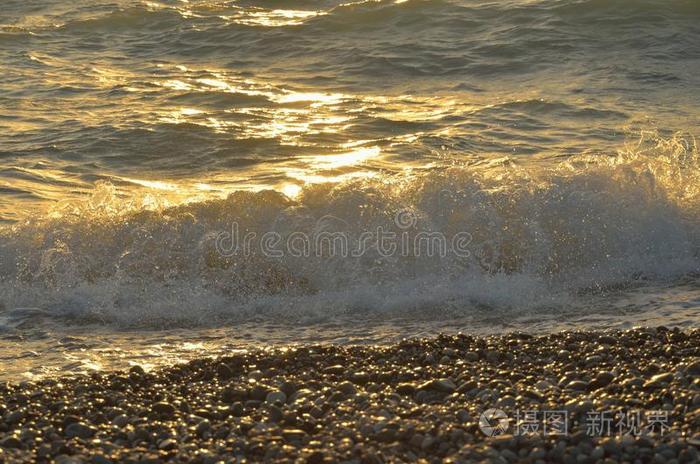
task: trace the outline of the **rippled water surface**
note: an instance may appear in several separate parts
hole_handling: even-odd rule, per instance
[[[37,0],[32,2],[8,0],[0,14],[0,91],[1,217],[10,221],[50,200],[65,200],[90,190],[97,180],[106,180],[125,190],[143,188],[206,196],[242,188],[275,187],[295,194],[303,184],[441,165],[448,161],[476,161],[505,155],[530,162],[586,153],[601,155],[614,153],[626,139],[638,137],[641,131],[697,133],[700,78],[700,6],[693,0],[522,0],[491,2],[478,0],[338,1],[231,1]]]
[[[98,323],[109,327],[148,328],[248,324],[255,318],[331,321],[341,317],[437,315],[471,321],[459,327],[481,326],[495,317],[502,323],[514,314],[560,314],[557,324],[602,311],[613,321],[627,304],[661,313],[660,320],[688,323],[699,318],[694,298],[700,267],[700,157],[695,139],[700,132],[700,3],[694,0],[414,0],[394,1],[4,0],[0,15],[0,309],[10,338],[30,321],[57,317],[67,324]],[[411,211],[413,229],[452,235],[461,231],[471,236],[468,256],[384,256],[375,249],[362,256],[222,256],[214,242],[234,224],[260,235],[273,230],[285,239],[296,232],[341,231],[356,240],[363,232],[381,227],[400,233],[395,220],[400,211]]]

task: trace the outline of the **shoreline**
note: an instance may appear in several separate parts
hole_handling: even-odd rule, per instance
[[[673,313],[655,308],[641,309],[638,303],[633,312],[620,307],[614,315],[611,309],[592,311],[588,308],[577,310],[569,306],[566,312],[515,313],[509,310],[499,312],[494,309],[477,314],[453,315],[426,311],[420,314],[378,314],[333,316],[323,320],[286,320],[280,315],[263,316],[243,321],[230,320],[193,327],[169,326],[122,327],[118,325],[86,323],[42,316],[29,309],[0,313],[7,323],[3,328],[0,320],[0,382],[36,381],[64,376],[83,375],[129,369],[132,365],[140,365],[148,371],[204,357],[227,356],[234,352],[254,350],[264,347],[278,348],[315,345],[368,346],[390,346],[408,338],[432,338],[440,334],[453,335],[464,333],[478,337],[487,337],[523,332],[539,336],[567,331],[588,331],[595,332],[659,326],[689,330],[700,326],[700,313],[695,305],[691,308],[673,307]],[[694,299],[700,299],[699,289],[688,294]]]
[[[411,339],[388,345],[313,345],[260,349],[218,358],[204,358],[147,372],[136,366],[127,371],[112,371],[16,383],[0,382],[0,462],[202,462],[273,461],[374,463],[414,461],[483,462],[634,462],[683,463],[700,461],[700,329],[657,328],[616,331],[574,331],[535,336],[517,332],[498,336],[444,335],[423,339]]]

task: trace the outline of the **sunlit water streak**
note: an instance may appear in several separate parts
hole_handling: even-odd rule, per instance
[[[0,313],[10,317],[0,328],[15,338],[41,319],[58,317],[66,325],[97,323],[113,327],[146,328],[250,324],[253,317],[331,323],[341,317],[413,319],[427,313],[466,329],[489,330],[523,312],[534,316],[521,326],[557,328],[602,312],[600,321],[630,323],[627,301],[650,319],[684,324],[697,319],[694,295],[700,264],[699,150],[700,10],[695,0],[516,0],[500,2],[469,0],[268,1],[8,0],[0,13]],[[272,230],[285,236],[340,227],[355,236],[378,227],[395,227],[395,214],[407,209],[416,214],[418,228],[448,234],[463,230],[474,236],[469,259],[267,259],[257,256],[231,260],[216,253],[212,239],[236,222],[260,234]],[[395,325],[377,333],[418,333],[424,321],[402,332]],[[537,319],[553,314],[554,322],[538,326]],[[654,304],[666,294],[672,303]]]

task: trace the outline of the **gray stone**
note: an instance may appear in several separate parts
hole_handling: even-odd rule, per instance
[[[265,402],[272,404],[273,403],[278,403],[282,404],[286,403],[287,399],[287,395],[284,392],[280,391],[272,391],[267,394],[267,395],[265,399]]]
[[[167,417],[171,417],[175,415],[176,410],[174,406],[168,403],[163,402],[159,402],[152,405],[152,410],[159,415]]]
[[[122,428],[129,424],[129,417],[123,414],[120,414],[113,419],[111,423],[116,426],[120,428]]]
[[[282,432],[282,436],[288,441],[302,441],[308,435],[303,430],[295,429],[284,429]]]
[[[673,374],[669,372],[665,372],[667,373],[663,373],[655,375],[648,381],[644,385],[645,388],[650,388],[655,389],[666,385],[673,381]]]
[[[271,422],[276,423],[276,422],[280,422],[284,417],[284,412],[278,407],[274,405],[272,405],[268,407],[268,416]]]
[[[89,461],[93,464],[112,464],[112,461],[101,455],[93,455]]]
[[[78,438],[85,439],[90,438],[95,434],[97,430],[81,422],[72,423],[66,427],[64,434],[67,438]]]
[[[600,445],[595,447],[591,453],[591,457],[596,460],[601,459],[605,456],[605,449],[601,446]]]
[[[355,394],[357,390],[355,386],[351,382],[347,381],[343,381],[345,382],[341,382],[338,386],[338,391],[339,391],[345,395],[351,395]]]
[[[10,449],[21,449],[23,446],[22,442],[16,437],[12,436],[10,436],[0,440],[0,447]]]
[[[456,416],[457,420],[462,423],[470,422],[472,418],[468,411],[464,409],[461,409],[457,411]]]
[[[570,390],[583,391],[584,391],[588,388],[588,384],[587,383],[580,380],[573,380],[566,385],[566,388]]]
[[[178,446],[177,441],[171,438],[169,438],[161,441],[158,445],[158,449],[166,451],[172,450],[177,448]]]
[[[9,424],[15,424],[20,422],[25,416],[25,415],[24,411],[20,410],[14,410],[16,411],[11,411],[5,414],[4,421]]]
[[[416,386],[412,384],[408,383],[401,383],[403,384],[399,384],[396,388],[396,392],[401,395],[407,396],[412,395],[414,394],[416,390]]]
[[[452,380],[445,378],[441,379],[436,379],[426,382],[419,387],[419,390],[433,391],[443,393],[451,393],[455,391],[457,387]]]
[[[700,376],[700,360],[696,360],[688,365],[685,370],[687,375],[694,376]]]
[[[614,380],[614,374],[610,372],[604,371],[597,374],[595,378],[589,383],[589,389],[594,390],[606,387],[608,385]]]

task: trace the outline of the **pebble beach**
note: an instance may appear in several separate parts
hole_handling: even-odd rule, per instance
[[[700,0],[4,0],[0,14],[0,464],[295,463],[700,464]]]
[[[304,345],[286,348],[253,349],[230,356],[206,358],[147,371],[136,365],[127,370],[0,384],[0,462],[108,463],[223,462],[381,463],[385,462],[608,463],[692,463],[700,461],[700,329],[681,330],[659,327],[618,331],[576,331],[536,336],[520,332],[497,336],[443,335],[422,339],[409,339],[387,346]],[[547,430],[547,416],[566,420]]]

